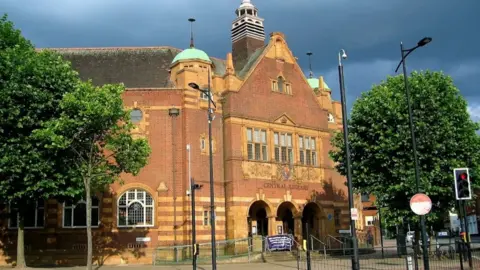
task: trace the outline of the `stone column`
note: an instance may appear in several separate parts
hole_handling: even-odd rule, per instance
[[[275,233],[276,229],[276,216],[274,215],[270,215],[272,216],[268,216],[268,235],[271,236],[277,234]]]
[[[302,244],[303,236],[302,215],[298,215],[294,217],[295,235],[294,235],[296,239],[299,243],[300,244]]]

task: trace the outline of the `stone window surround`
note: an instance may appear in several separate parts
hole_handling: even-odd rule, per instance
[[[268,138],[267,131],[266,129],[256,128],[247,128],[246,131],[247,155],[247,159],[251,160],[264,161],[268,161]],[[248,152],[249,146],[250,146],[252,154],[251,159]],[[258,132],[259,137],[255,136],[256,132]],[[260,149],[256,149],[256,145],[258,145]],[[249,140],[249,133],[251,138]],[[258,160],[257,157],[257,151],[258,153]]]
[[[310,136],[298,135],[299,145],[298,144],[299,154],[299,160],[300,164],[310,166],[318,166],[318,155],[317,148],[318,150],[317,143],[318,139],[316,137]],[[309,143],[308,148],[306,145],[307,140]],[[312,142],[314,145],[313,149],[312,147]],[[302,156],[303,158],[303,163],[302,160]],[[307,152],[310,151],[309,153]],[[309,157],[310,159],[307,158]]]
[[[254,125],[249,125],[243,127],[244,136],[242,136],[244,140],[243,145],[246,147],[249,143],[247,137],[247,129],[252,129],[267,130],[266,135],[267,155],[270,157],[266,160],[248,159],[248,151],[245,151],[244,159],[248,161],[261,162],[266,162],[283,163],[275,160],[275,154],[274,150],[275,146],[274,135],[276,133],[292,134],[293,163],[295,165],[316,167],[320,167],[321,162],[321,158],[318,153],[320,153],[320,141],[321,137],[310,135],[304,135],[304,133],[283,131],[279,129],[259,128]],[[299,144],[299,137],[309,137],[315,139],[315,152],[317,153],[316,164],[311,164],[309,165],[300,163],[300,156],[294,153],[299,153],[300,149]],[[249,148],[245,148],[247,150]]]
[[[281,94],[292,95],[292,90],[291,83],[285,79],[286,78],[282,75],[280,75],[275,79],[271,79],[271,91],[277,93]],[[282,92],[279,91],[278,86],[278,82],[279,78],[283,79],[283,85],[284,87]]]

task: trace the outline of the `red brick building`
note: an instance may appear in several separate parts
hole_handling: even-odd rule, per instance
[[[269,235],[292,233],[299,242],[304,238],[307,224],[311,233],[323,241],[338,234],[338,230],[349,228],[348,203],[345,179],[336,172],[328,153],[331,148],[330,139],[333,133],[340,130],[342,118],[340,103],[332,100],[331,91],[323,79],[305,75],[288,46],[284,35],[277,32],[265,38],[263,23],[256,8],[248,0],[244,0],[236,12],[237,17],[232,24],[232,53],[228,53],[225,60],[210,57],[203,51],[193,46],[183,51],[172,47],[116,48],[77,48],[55,49],[69,61],[83,79],[91,79],[95,84],[124,83],[127,89],[124,95],[125,106],[132,110],[132,120],[137,126],[134,134],[147,138],[152,148],[152,153],[148,164],[137,177],[124,176],[124,185],[114,184],[105,194],[98,194],[94,203],[93,218],[96,260],[116,264],[152,261],[153,248],[160,246],[187,245],[191,243],[191,199],[188,195],[190,176],[203,187],[196,195],[197,241],[202,243],[210,241],[209,174],[207,97],[187,85],[193,81],[205,89],[210,81],[214,100],[217,105],[213,122],[213,153],[216,229],[217,240],[245,238],[250,235]],[[83,254],[86,245],[84,204],[80,202],[60,203],[53,199],[32,206],[25,242],[30,261],[66,263]],[[13,261],[16,240],[14,211],[10,210],[10,215],[3,215],[1,243],[4,251],[3,260],[0,254],[0,263]]]

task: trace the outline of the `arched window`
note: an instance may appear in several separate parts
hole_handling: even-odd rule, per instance
[[[206,149],[206,141],[204,137],[202,137],[200,141],[200,147],[201,151],[207,150]]]
[[[277,86],[278,92],[283,93],[284,91],[284,81],[283,77],[279,76],[277,82]]]
[[[145,191],[140,189],[131,189],[126,192],[119,198],[118,203],[117,209],[118,227],[146,227],[154,225],[154,201],[151,195]]]
[[[143,112],[139,109],[135,109],[130,112],[131,121],[134,123],[137,123],[141,121],[143,116]]]

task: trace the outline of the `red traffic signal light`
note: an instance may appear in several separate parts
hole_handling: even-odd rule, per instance
[[[456,200],[468,200],[472,199],[471,190],[471,185],[469,176],[469,172],[468,168],[457,168],[455,169],[454,170],[454,184]]]

